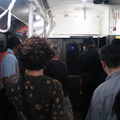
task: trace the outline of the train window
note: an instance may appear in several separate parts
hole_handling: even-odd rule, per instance
[[[71,75],[79,75],[80,73],[79,74],[78,61],[79,56],[83,51],[84,49],[82,44],[79,44],[69,43],[67,44],[66,45],[66,61],[68,69],[68,74]]]

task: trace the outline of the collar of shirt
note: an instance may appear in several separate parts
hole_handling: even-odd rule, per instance
[[[10,53],[14,54],[14,52],[10,49],[9,48],[5,51],[11,52]]]
[[[115,77],[120,76],[120,70],[119,70],[117,71],[116,71],[107,76],[107,77],[105,81],[109,80]]]

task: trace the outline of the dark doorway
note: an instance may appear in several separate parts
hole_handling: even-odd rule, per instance
[[[80,73],[79,74],[78,61],[79,55],[83,52],[84,48],[83,50],[83,44],[80,44],[76,43],[78,44],[74,43],[67,43],[66,46],[66,61],[68,69],[69,76],[70,75],[79,75]]]

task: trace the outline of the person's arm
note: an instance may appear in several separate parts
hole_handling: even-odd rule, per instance
[[[63,93],[62,86],[60,83],[60,81],[59,83],[56,79],[55,82],[56,80],[55,85],[56,83],[55,90],[53,92],[53,102],[51,116],[51,120],[64,120],[64,105],[63,101],[64,97]]]
[[[86,116],[86,119],[84,120],[101,120],[101,113],[100,109],[101,107],[101,103],[99,101],[99,96],[98,95],[100,94],[95,91],[92,97],[91,101],[88,112]]]
[[[93,104],[95,103],[92,101],[89,108],[87,115],[85,120],[101,120],[100,114],[98,110],[97,104]]]
[[[12,54],[10,54],[4,57],[6,58],[3,59],[2,66],[2,80],[3,84],[6,84],[7,82],[8,77],[12,74],[15,74],[16,72],[17,67],[16,69],[17,65],[17,62],[15,56]]]

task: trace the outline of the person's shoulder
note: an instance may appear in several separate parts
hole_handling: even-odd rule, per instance
[[[62,85],[57,79],[53,79],[54,84],[56,89],[62,89]]]
[[[82,52],[79,56],[79,58],[83,57],[84,55],[84,53],[85,55],[87,51]]]
[[[51,83],[55,83],[60,82],[58,80],[50,77],[46,75],[44,76],[46,80],[53,82]]]
[[[4,58],[4,59],[8,59],[15,58],[15,55],[11,53],[8,53]]]
[[[16,62],[17,60],[16,56],[14,54],[10,53],[6,55],[3,59],[3,61],[8,62],[12,61],[10,62]]]
[[[59,60],[52,60],[46,65],[51,66],[49,65],[53,66],[52,65],[54,66],[55,65],[65,65],[65,63],[63,61]]]
[[[66,65],[66,63],[64,61],[60,60],[57,61],[57,62],[62,65]]]
[[[19,74],[11,74],[8,78],[8,84],[14,84],[18,83],[19,78]]]
[[[111,88],[109,83],[108,82],[110,81],[106,81],[102,83],[101,83],[95,90],[93,94],[93,98],[99,101],[100,100],[101,100],[107,97],[108,95],[109,97],[112,93],[111,92]]]
[[[47,83],[49,84],[50,83],[55,85],[56,86],[61,86],[61,82],[60,84],[59,80],[46,76]]]
[[[10,93],[11,91],[12,93],[16,91],[16,90],[20,88],[18,88],[19,84],[19,75],[17,74],[13,74],[9,76],[7,81],[8,81],[6,85],[6,93],[8,97]],[[10,97],[11,97],[11,96],[10,95]]]

